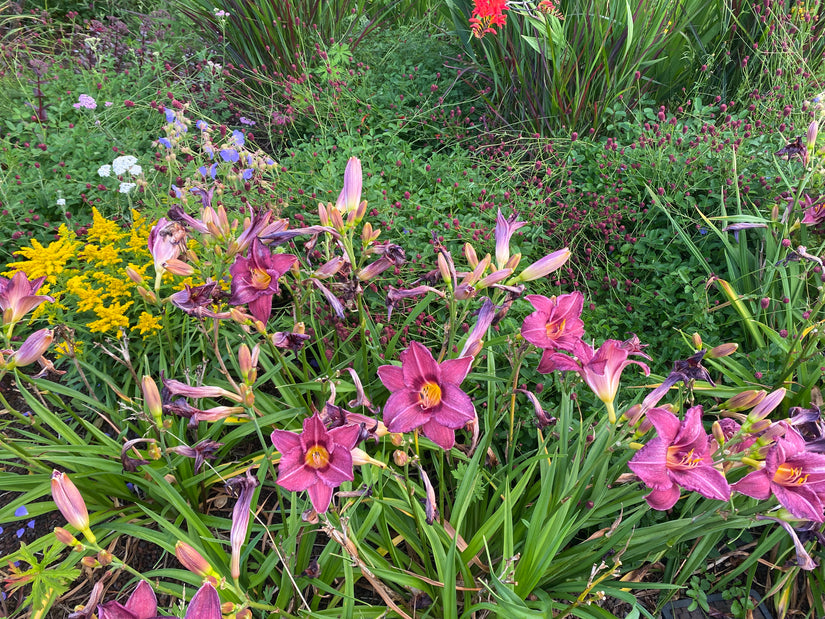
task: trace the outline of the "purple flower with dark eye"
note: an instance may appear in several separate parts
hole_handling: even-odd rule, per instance
[[[473,357],[446,360],[439,364],[425,346],[413,341],[407,349],[400,354],[401,366],[386,365],[378,368],[378,376],[391,393],[384,409],[384,422],[391,433],[405,433],[421,426],[424,435],[444,449],[451,449],[455,442],[455,431],[475,419],[476,415],[472,400],[460,387],[468,372],[473,361]]]
[[[333,489],[345,481],[353,481],[353,461],[351,451],[357,444],[361,429],[359,425],[347,425],[327,430],[317,411],[313,416],[303,421],[303,432],[299,434],[282,430],[274,430],[270,437],[275,447],[281,454],[278,470],[277,484],[289,491],[296,492],[307,490],[315,512],[322,513],[327,511],[331,502]]]
[[[297,260],[296,256],[289,254],[274,254],[259,240],[255,238],[250,245],[249,257],[238,256],[229,270],[232,276],[230,305],[248,304],[250,313],[258,320],[265,324],[271,315],[272,303],[272,297],[279,292],[278,280]]]
[[[653,408],[647,411],[647,417],[656,429],[658,436],[650,440],[628,463],[629,468],[652,490],[645,498],[652,508],[658,510],[669,510],[679,499],[681,487],[697,492],[708,499],[729,500],[731,489],[722,473],[715,468],[709,450],[709,441],[702,424],[702,406],[697,406],[688,410],[683,421],[665,409]]]
[[[233,148],[222,148],[219,152],[221,158],[225,161],[234,163],[239,160],[239,153]]]

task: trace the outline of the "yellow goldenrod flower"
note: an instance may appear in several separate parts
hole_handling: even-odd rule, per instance
[[[14,253],[25,258],[24,260],[7,264],[9,271],[3,272],[4,276],[11,277],[18,271],[23,271],[31,280],[44,275],[49,284],[56,283],[58,275],[63,272],[68,261],[77,256],[77,251],[81,244],[74,233],[69,231],[64,223],[59,228],[59,239],[45,247],[36,240],[32,240],[31,247],[24,247]]]
[[[89,228],[86,236],[91,241],[95,241],[102,245],[116,243],[127,235],[117,222],[104,218],[97,209],[93,207],[93,225]]]
[[[127,309],[134,303],[130,301],[126,303],[114,302],[107,305],[99,305],[93,309],[99,319],[88,324],[89,329],[93,333],[105,333],[111,331],[116,333],[121,328],[125,329],[129,327],[129,319],[125,314]]]
[[[112,244],[108,244],[104,246],[98,246],[93,244],[89,244],[80,252],[79,257],[91,263],[94,263],[96,268],[111,266],[119,266],[122,262],[117,248]]]
[[[138,331],[142,336],[144,340],[159,332],[162,328],[161,320],[160,316],[154,316],[146,312],[142,312],[138,319],[136,326],[132,327],[132,331]]]

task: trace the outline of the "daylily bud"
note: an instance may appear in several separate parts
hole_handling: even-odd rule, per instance
[[[89,517],[85,503],[78,489],[65,473],[53,469],[51,480],[51,491],[54,502],[67,522],[83,533],[86,538],[92,543],[96,543],[96,539],[89,527]]]
[[[97,555],[97,560],[101,566],[106,566],[111,564],[114,558],[113,554],[107,550],[103,549],[104,550],[99,551]]]
[[[393,265],[389,259],[385,257],[382,257],[364,268],[359,270],[356,275],[360,281],[368,281],[375,278]]]
[[[232,602],[226,602],[221,605],[221,613],[223,614],[227,614],[231,613],[235,610],[236,604]]]
[[[701,350],[702,348],[702,339],[700,334],[698,333],[693,333],[692,336],[692,341],[693,345],[696,350]]]
[[[331,207],[330,212],[330,218],[331,224],[334,229],[339,232],[344,232],[345,226],[341,213],[336,207]]]
[[[86,567],[93,569],[101,566],[100,565],[96,558],[92,556],[86,556],[81,559],[81,563]]]
[[[397,466],[402,467],[406,465],[409,461],[409,457],[407,453],[401,450],[395,450],[392,457],[394,462]]]
[[[748,421],[752,423],[764,419],[781,403],[785,396],[786,391],[783,387],[769,394],[748,414]],[[749,428],[747,431],[751,431]]]
[[[760,307],[764,310],[768,309],[769,305],[770,305],[771,299],[768,297],[763,297],[760,301]]]
[[[236,617],[236,619],[252,619],[252,611],[248,608],[241,610],[237,612]]]
[[[54,533],[57,539],[62,543],[73,548],[76,548],[82,544],[77,540],[75,536],[65,529],[61,527],[54,527]]]
[[[363,199],[359,204],[355,211],[354,222],[356,225],[361,222],[366,214],[367,208],[367,201]]]
[[[723,409],[730,412],[738,412],[750,409],[755,406],[765,398],[767,394],[764,390],[757,391],[755,390],[748,390],[739,393],[732,397],[722,405]]]
[[[355,465],[363,465],[370,464],[382,468],[386,468],[386,464],[371,457],[364,451],[359,448],[352,448],[351,453],[354,466]]]
[[[512,274],[513,270],[509,268],[505,268],[494,272],[486,276],[479,281],[476,286],[477,290],[483,289],[506,279]]]
[[[712,434],[716,442],[720,448],[723,447],[726,441],[726,437],[723,429],[721,425],[718,420],[713,422],[712,427]]]
[[[134,269],[131,267],[127,267],[125,270],[128,277],[136,284],[141,284],[144,282],[144,278]]]
[[[30,335],[29,335],[20,348],[11,355],[7,364],[7,368],[21,367],[29,365],[35,362],[42,357],[53,341],[53,332],[48,329],[42,329]]]
[[[392,444],[397,447],[403,446],[404,442],[404,435],[400,433],[391,433],[390,435]]]
[[[521,253],[516,253],[509,258],[504,265],[504,268],[514,270],[516,269],[522,257]]]
[[[320,224],[323,226],[330,227],[330,220],[329,215],[327,209],[323,203],[319,203],[318,207]]]
[[[155,424],[160,429],[162,426],[162,415],[163,409],[162,400],[157,386],[154,380],[149,376],[143,376],[141,384],[145,405]]]
[[[209,563],[196,549],[182,541],[178,541],[175,546],[175,555],[182,565],[188,570],[202,578],[210,580],[213,584],[217,584],[220,576]]]
[[[157,298],[155,294],[151,291],[142,286],[138,286],[137,290],[141,297],[148,303],[153,305],[157,304]]]
[[[257,377],[256,368],[260,351],[260,344],[256,344],[251,352],[246,344],[243,344],[240,349],[238,358],[241,375],[247,385],[253,385]]]
[[[380,230],[374,232],[371,224],[372,223],[368,222],[363,225],[361,236],[363,246],[366,247],[376,240],[380,234]]]
[[[734,343],[726,343],[717,346],[711,349],[706,353],[705,358],[710,359],[722,358],[733,354],[738,348],[738,344]]]
[[[443,253],[439,252],[437,258],[438,269],[444,282],[448,285],[449,288],[452,288],[453,283],[449,267]]]
[[[571,256],[571,251],[566,247],[564,248],[545,256],[534,263],[525,268],[516,278],[517,282],[526,282],[535,280],[545,276],[557,270],[563,266]]]
[[[166,261],[163,265],[165,270],[175,275],[186,277],[193,275],[195,271],[193,266],[178,259],[173,258]]]
[[[473,246],[468,242],[464,246],[464,253],[468,263],[474,269],[478,264],[479,261],[475,250]]]

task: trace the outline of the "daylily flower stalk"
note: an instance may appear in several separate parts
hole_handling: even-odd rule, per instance
[[[669,510],[679,499],[680,487],[697,492],[709,499],[729,500],[731,489],[721,472],[714,467],[709,448],[709,439],[702,425],[702,406],[696,406],[688,410],[683,421],[667,410],[660,408],[653,408],[647,411],[647,417],[656,429],[658,435],[649,441],[628,463],[629,468],[652,490],[645,498],[652,509]]]
[[[400,354],[401,366],[386,365],[378,368],[378,375],[391,394],[384,407],[384,422],[391,433],[405,433],[421,427],[425,436],[446,450],[451,449],[455,442],[455,431],[475,419],[476,413],[470,397],[459,388],[472,365],[472,356],[453,359],[437,363],[428,349],[418,342],[411,342],[410,346]]]

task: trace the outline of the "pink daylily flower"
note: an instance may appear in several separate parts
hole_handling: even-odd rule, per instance
[[[391,433],[405,433],[421,426],[424,435],[444,449],[451,449],[455,442],[455,431],[475,419],[476,413],[470,397],[459,387],[469,371],[473,357],[464,357],[437,363],[428,349],[418,342],[411,342],[410,346],[400,354],[401,366],[386,365],[378,368],[378,376],[391,394],[384,407],[384,422]]]
[[[265,324],[271,315],[273,296],[279,293],[278,279],[295,263],[297,257],[290,254],[273,254],[259,239],[254,239],[251,245],[248,259],[239,255],[229,270],[232,276],[230,305],[248,304],[249,310],[255,319]]]
[[[545,351],[539,366],[539,371],[543,372],[542,367],[548,363],[547,359],[549,355],[558,350],[573,351],[576,344],[581,338],[584,333],[584,325],[580,318],[583,307],[583,296],[579,291],[550,298],[540,295],[529,295],[525,297],[537,310],[526,317],[521,328],[521,333],[524,339]]]
[[[787,426],[784,437],[778,437],[767,453],[764,468],[750,473],[731,487],[735,491],[764,501],[773,494],[782,505],[795,517],[816,522],[825,522],[825,455],[806,451],[806,442],[797,430]]]
[[[635,354],[648,358],[647,355],[638,350],[630,343],[609,339],[597,350],[580,340],[574,345],[575,358],[559,353],[545,353],[538,368],[539,373],[547,373],[556,370],[577,372],[601,401],[605,403],[611,424],[616,422],[614,402],[618,390],[620,377],[624,369],[632,363],[639,365],[646,376],[650,373],[648,366],[642,362],[627,358],[629,354]]]
[[[141,581],[130,596],[125,605],[115,601],[106,602],[97,606],[97,614],[100,619],[176,619],[172,616],[157,616],[157,600],[151,586],[145,581]],[[207,582],[200,587],[193,597],[188,606],[184,619],[221,619],[221,605],[219,595],[213,585]],[[70,619],[78,615],[86,616],[83,611],[69,615]]]
[[[303,421],[303,431],[300,435],[292,432],[281,430],[273,430],[271,437],[274,446],[281,454],[277,484],[289,491],[296,492],[307,490],[315,512],[322,513],[327,511],[331,502],[333,489],[345,481],[353,481],[353,461],[351,451],[358,442],[361,429],[359,425],[347,425],[327,430],[318,412]]]
[[[722,473],[715,468],[710,454],[709,439],[702,424],[702,406],[696,406],[688,409],[682,422],[673,413],[661,408],[653,408],[647,411],[647,417],[659,435],[652,439],[629,461],[628,466],[653,491],[645,497],[649,505],[655,510],[668,510],[679,500],[680,487],[697,492],[708,499],[729,500],[731,489]]]
[[[30,281],[24,272],[18,271],[10,280],[0,276],[0,308],[3,312],[1,322],[5,325],[13,324],[20,321],[28,312],[34,309],[44,302],[55,302],[52,296],[36,294],[46,278],[45,276]]]

